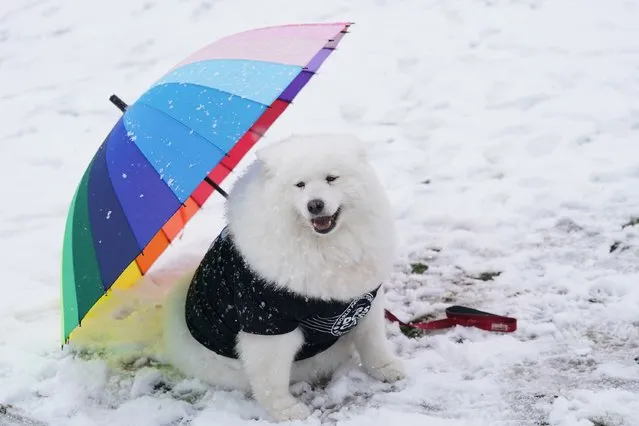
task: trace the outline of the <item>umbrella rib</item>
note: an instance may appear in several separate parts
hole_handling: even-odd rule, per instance
[[[228,195],[225,190],[223,190],[220,186],[207,176],[204,179],[205,183],[206,182],[210,185],[217,191],[225,198],[228,198]],[[229,169],[230,173],[231,172],[233,171]]]
[[[266,104],[251,98],[219,88],[191,82],[186,82],[182,83],[175,81],[162,82],[161,80],[153,85],[149,90],[159,86],[172,84],[181,85],[183,84],[200,87],[206,89],[211,89],[230,96],[240,98],[252,102],[254,102],[267,108],[282,94],[288,85],[292,83],[301,73],[304,69],[304,67],[300,65],[294,65],[295,68],[299,68],[294,76],[290,80],[286,85],[274,99],[270,101],[270,104]],[[234,60],[241,61],[246,61],[243,59],[226,59],[222,59],[226,61]],[[267,63],[270,61],[249,60],[255,62],[263,62]]]
[[[179,205],[183,204],[170,187],[167,182],[162,179],[157,171],[152,165],[149,160],[135,143],[133,141],[133,146],[147,162],[151,168],[161,180],[163,187],[175,200]],[[122,212],[125,213],[126,211],[120,199],[120,195],[113,185],[111,178],[111,169],[108,167],[109,153],[108,149],[105,154],[107,165],[107,173],[109,177],[109,183]],[[144,248],[149,244],[150,240],[142,245],[136,235],[130,222],[127,220],[126,222],[131,232],[131,233],[137,244],[139,252],[138,255],[144,253]]]
[[[190,130],[204,140],[221,152],[226,158],[231,158],[228,152],[226,152],[216,144],[195,130],[163,111],[143,101],[139,101],[135,103],[139,103],[161,114],[182,126]],[[203,181],[205,181],[221,194],[224,198],[228,198],[228,193],[217,184],[209,178],[208,175],[204,177]],[[252,132],[261,137],[265,136],[250,128],[260,119],[261,115],[251,124],[251,126],[242,136],[249,132]],[[221,159],[211,170],[211,171],[220,164],[230,172],[234,169],[227,167]],[[267,109],[271,109],[271,105],[265,105],[259,102],[242,97],[242,98],[263,106]],[[231,93],[220,91],[231,95]]]
[[[163,85],[168,85],[172,84],[179,85],[185,84],[186,85],[193,86],[209,90],[214,90],[226,95],[239,98],[248,101],[253,102],[264,107],[268,108],[270,105],[261,102],[242,95],[230,92],[229,91],[197,83],[188,82],[184,83],[172,82],[161,83],[155,85],[148,90],[151,90],[156,87]],[[300,65],[300,72],[297,73],[291,81],[300,74],[303,68]],[[271,103],[275,101],[278,98],[276,97]],[[281,94],[284,89],[282,89]]]
[[[135,103],[139,103],[161,114],[189,130],[193,133],[197,135],[204,140],[221,152],[225,157],[229,157],[227,152],[226,152],[216,144],[192,128],[187,125],[176,119],[172,116],[161,110],[145,102],[142,101],[138,101]]]
[[[112,183],[110,176],[110,170],[108,166],[108,150],[105,150],[105,163],[107,178],[105,184],[109,186],[120,209],[124,214],[125,210],[124,207]],[[136,244],[139,251],[142,252],[143,248],[141,248],[131,224],[125,215],[125,222],[128,229]],[[104,286],[106,283],[102,274],[102,269],[98,261],[98,272],[102,280],[102,284],[104,292],[108,291],[117,280],[107,284],[110,286],[105,289]],[[95,240],[92,240],[97,262],[98,254]],[[128,266],[128,264],[120,271],[118,271],[118,277],[125,271]],[[91,177],[86,185],[90,186],[91,182]],[[89,217],[89,223],[93,226],[90,216]],[[106,149],[106,145],[107,141],[105,144]]]
[[[221,152],[226,158],[231,158],[228,152],[226,152],[212,141],[190,127],[163,111],[143,101],[138,101],[135,103],[139,103],[161,114],[182,126],[190,130],[204,140]],[[207,182],[217,190],[222,195],[227,198],[228,194],[221,187],[211,180],[211,182]],[[242,136],[246,135],[248,132],[252,132],[261,137],[265,136],[251,128],[259,119],[264,114],[262,113],[251,125],[247,131]],[[233,169],[224,165],[222,159],[210,170],[212,171],[217,165],[221,164],[232,173]],[[267,106],[255,101],[251,101],[264,106],[268,109],[272,108],[271,104]],[[206,181],[208,177],[208,173],[203,180]]]

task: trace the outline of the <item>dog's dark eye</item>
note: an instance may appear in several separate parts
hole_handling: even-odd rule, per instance
[[[295,186],[299,188],[304,188],[305,186],[305,182],[301,181],[299,182],[295,185]]]
[[[329,175],[326,177],[326,181],[329,183],[334,181],[338,179],[338,177],[337,176]]]

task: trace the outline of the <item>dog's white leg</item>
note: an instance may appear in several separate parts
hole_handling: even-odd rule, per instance
[[[352,332],[355,347],[359,354],[364,367],[370,375],[381,381],[391,382],[405,378],[405,370],[402,361],[392,353],[385,333],[384,314],[385,297],[381,288],[372,304],[371,309],[355,328]]]
[[[292,332],[280,335],[259,335],[240,332],[237,341],[237,349],[251,387],[253,395],[258,403],[263,407],[278,421],[304,419],[310,415],[308,407],[294,397],[289,390],[292,364],[296,353],[303,344],[304,338],[301,330],[297,329]]]

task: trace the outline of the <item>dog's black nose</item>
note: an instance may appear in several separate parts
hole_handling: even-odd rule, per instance
[[[307,205],[308,211],[312,214],[318,214],[322,212],[324,208],[324,203],[322,200],[318,199],[314,199],[309,201]]]

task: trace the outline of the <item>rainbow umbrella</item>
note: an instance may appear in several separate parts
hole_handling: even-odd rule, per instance
[[[144,275],[215,190],[225,196],[219,185],[290,103],[336,47],[351,23],[327,23],[267,27],[234,34],[207,45],[179,63],[142,94],[134,104],[127,105],[114,95],[110,100],[124,112],[96,153],[86,170],[71,201],[63,244],[62,267],[62,338],[65,343],[89,312],[100,304],[111,289],[131,287]]]

